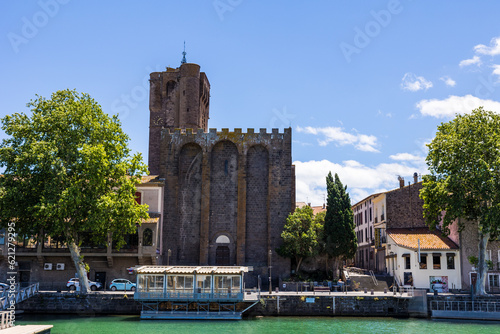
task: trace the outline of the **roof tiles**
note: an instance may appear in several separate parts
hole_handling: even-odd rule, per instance
[[[416,229],[387,229],[387,235],[391,237],[397,245],[403,247],[411,249],[417,249],[419,240],[420,240],[420,250],[435,250],[458,249],[457,245],[447,237],[441,235],[440,231],[431,231],[426,228],[418,228]]]

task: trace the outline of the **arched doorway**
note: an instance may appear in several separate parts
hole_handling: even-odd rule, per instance
[[[217,244],[216,253],[216,259],[215,264],[218,266],[229,266],[230,264],[230,250],[228,246],[230,242],[230,239],[225,235],[220,235],[216,240],[216,246]]]

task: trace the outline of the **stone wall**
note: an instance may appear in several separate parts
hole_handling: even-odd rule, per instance
[[[383,297],[369,296],[317,296],[313,295],[307,296],[273,296],[269,298],[262,298],[260,303],[253,308],[249,310],[247,316],[256,316],[260,315],[267,316],[373,316],[408,317],[408,311],[409,299],[390,296]]]
[[[67,291],[66,285],[69,279],[76,276],[76,269],[69,255],[65,256],[44,256],[42,264],[35,256],[17,256],[18,266],[16,282],[20,283],[24,286],[33,283],[40,282],[40,290]],[[85,255],[85,261],[90,267],[89,278],[95,282],[97,274],[105,275],[106,285],[108,288],[111,281],[116,278],[126,278],[135,282],[135,275],[129,275],[127,268],[138,265],[138,256],[128,256],[124,252],[123,257],[113,257],[113,265],[110,267],[104,252],[104,256],[90,255]],[[8,266],[5,260],[0,265],[0,281],[5,282],[7,278]],[[44,263],[52,263],[52,270],[44,270]],[[56,263],[64,263],[64,270],[56,270]]]
[[[118,314],[122,315],[129,314],[140,314],[141,309],[141,305],[133,299],[133,294],[94,294],[82,295],[75,293],[54,293],[42,292],[37,295],[26,300],[16,305],[16,310],[22,310],[28,313],[53,314],[77,314],[89,316],[95,315],[114,314]]]
[[[319,296],[315,295],[305,296],[284,295],[280,296],[262,297],[258,303],[243,315],[249,317],[261,315],[266,316],[379,316],[408,317],[408,307],[410,299],[391,296],[334,296]],[[133,294],[128,293],[125,298],[125,294],[97,294],[81,295],[74,293],[49,293],[43,292],[16,305],[16,310],[22,310],[27,313],[99,315],[110,314],[129,314],[140,315],[141,305],[133,300]],[[252,304],[247,302],[248,306]]]
[[[280,134],[276,128],[270,134],[264,128],[257,132],[249,128],[245,134],[239,128],[230,133],[227,128],[220,131],[211,128],[209,132],[177,129],[173,131],[165,128],[162,133],[159,174],[165,181],[163,248],[163,259],[167,259],[165,252],[171,249],[170,265],[216,265],[217,236],[224,235],[229,238],[230,264],[254,266],[254,271],[249,276],[267,275],[268,259],[268,250],[273,252],[271,262],[274,278],[280,273],[289,273],[289,260],[281,258],[277,255],[275,250],[281,243],[281,234],[287,216],[293,209],[294,176],[292,171],[291,150],[291,129],[286,129]],[[249,284],[256,287],[256,281]]]
[[[418,182],[401,188],[390,191],[386,193],[386,204],[387,222],[386,227],[387,229],[394,228],[407,228],[426,227],[423,215],[423,201],[419,196],[420,190],[422,187],[422,182]]]

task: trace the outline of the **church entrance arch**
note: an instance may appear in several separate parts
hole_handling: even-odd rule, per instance
[[[230,251],[228,246],[217,246],[216,253],[216,265],[219,266],[229,266],[230,264]]]
[[[219,235],[216,240],[216,245],[215,264],[218,266],[227,266],[231,265],[230,260],[230,247],[229,249],[230,240],[228,236],[224,235]]]

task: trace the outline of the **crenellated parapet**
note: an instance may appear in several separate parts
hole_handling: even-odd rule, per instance
[[[223,128],[219,130],[211,128],[206,132],[201,129],[194,130],[192,129],[163,129],[161,135],[161,141],[163,145],[174,144],[180,150],[183,145],[190,143],[197,144],[205,150],[209,150],[220,141],[229,141],[235,144],[238,148],[240,153],[244,152],[254,145],[262,145],[270,151],[277,149],[291,150],[291,140],[292,132],[291,128],[285,128],[283,132],[279,132],[276,128],[268,132],[266,128],[262,128],[257,131],[252,128],[248,128],[244,133],[241,128],[236,128],[232,132],[227,128]]]

